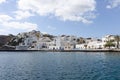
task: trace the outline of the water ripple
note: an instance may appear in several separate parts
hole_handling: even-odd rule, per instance
[[[28,52],[21,54],[19,52],[19,54],[12,52],[6,52],[3,55],[4,51],[1,55],[0,53],[0,80],[120,80],[120,54],[118,53],[84,53],[86,52],[80,53],[72,53],[72,52],[68,54],[69,53],[51,53],[47,52],[47,53],[38,52],[26,53]]]

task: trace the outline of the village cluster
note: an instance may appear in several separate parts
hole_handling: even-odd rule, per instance
[[[17,42],[20,44],[16,45],[16,50],[78,50],[93,49],[109,49],[107,48],[116,49],[120,47],[118,46],[120,46],[118,41],[116,39],[116,35],[107,35],[100,39],[94,38],[85,38],[74,36],[66,35],[56,36],[52,36],[47,34],[43,34],[39,31],[37,31],[33,30],[33,31],[21,33],[18,34],[16,38],[13,39],[15,40],[11,40]]]

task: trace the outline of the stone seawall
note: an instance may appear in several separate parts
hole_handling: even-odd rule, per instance
[[[0,50],[0,52],[37,52],[35,51],[40,52],[120,52],[120,49],[90,49],[92,50],[88,49],[90,50],[86,49],[88,50]]]

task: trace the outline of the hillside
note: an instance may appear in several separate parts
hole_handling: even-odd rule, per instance
[[[6,42],[8,42],[15,36],[11,35],[0,35],[0,48],[4,45],[8,43]]]

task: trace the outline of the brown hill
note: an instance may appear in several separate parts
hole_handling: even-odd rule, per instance
[[[1,47],[6,44],[8,43],[6,42],[8,42],[15,36],[11,35],[0,35],[0,47]]]

